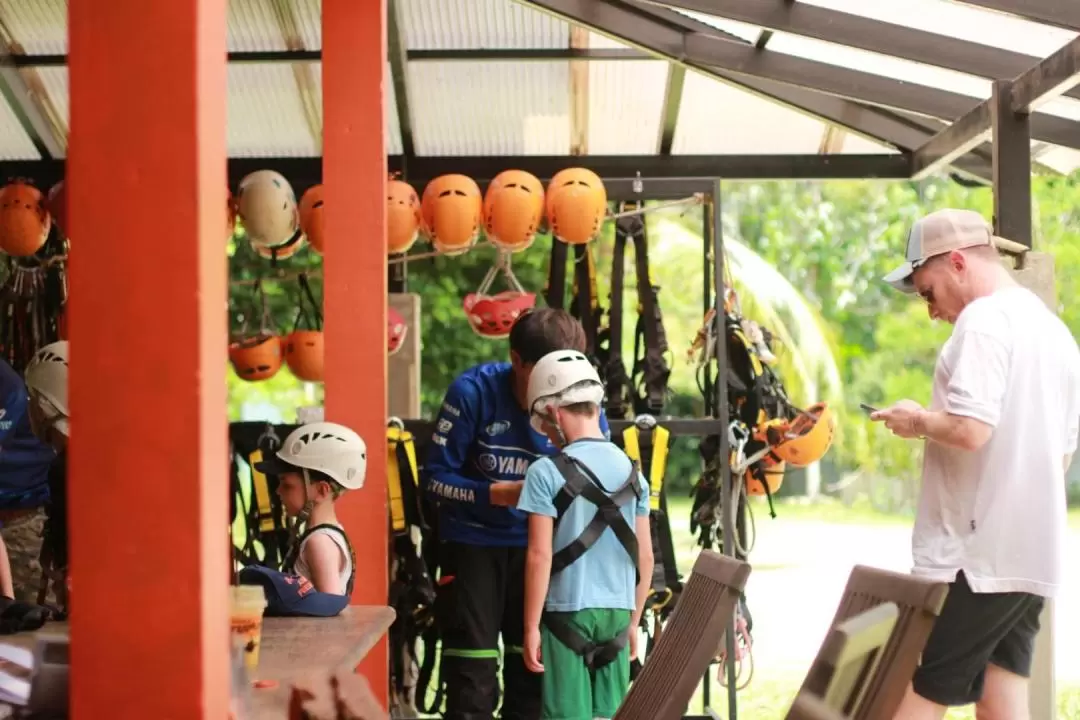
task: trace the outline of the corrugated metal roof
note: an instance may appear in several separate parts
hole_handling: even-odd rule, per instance
[[[415,150],[419,155],[568,155],[571,142],[571,63],[567,61],[409,61],[406,76]],[[822,149],[829,124],[691,71],[686,76],[673,145],[675,154],[750,153],[815,153]],[[229,68],[228,131],[230,154],[238,157],[319,155],[321,128],[321,65],[310,62],[298,75],[289,63],[236,64]],[[571,25],[513,0],[395,0],[405,43],[409,50],[513,49],[561,49],[570,45]],[[669,64],[662,60],[588,62],[588,153],[610,155],[655,154],[659,145]],[[809,4],[940,34],[945,44],[953,37],[1044,58],[1078,34],[945,0],[798,0]],[[250,52],[321,48],[321,0],[228,0],[228,46],[231,51]],[[769,50],[983,99],[991,93],[988,79],[779,32],[769,40]],[[28,54],[61,54],[67,51],[65,0],[0,0],[0,22]],[[38,155],[9,108],[0,103],[0,159],[33,159]],[[66,122],[68,115],[67,73],[63,67],[37,70],[54,106]],[[388,152],[396,155],[403,150],[394,87],[388,71],[385,89]],[[761,27],[679,10],[684,15],[752,43],[760,38]],[[840,141],[834,132],[828,143],[831,152],[896,152],[891,148],[846,131]],[[1057,170],[1070,171],[1080,165],[1080,152],[1037,143],[1038,159]],[[1080,121],[1080,101],[1060,97],[1040,107],[1041,111]],[[627,48],[624,43],[595,32],[587,33],[589,48]],[[311,76],[309,103],[302,100],[303,72]]]
[[[26,54],[63,54],[67,52],[67,4],[65,0],[0,0],[0,20]]]
[[[490,48],[544,49],[569,47],[570,30],[566,22],[509,0],[398,0],[405,42],[407,49],[457,49]]]
[[[30,137],[23,129],[16,116],[7,102],[0,102],[0,160],[37,160],[41,158]],[[0,178],[0,183],[4,182],[7,178]]]
[[[410,63],[408,70],[414,143],[418,155],[446,156],[463,155],[567,155],[570,147],[570,115],[569,64],[565,62],[527,62],[452,61]]]

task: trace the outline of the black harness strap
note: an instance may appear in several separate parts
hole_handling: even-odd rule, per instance
[[[343,529],[333,524],[324,523],[306,529],[289,550],[284,563],[284,573],[294,573],[300,550],[304,541],[316,531],[324,529],[338,533],[344,541],[351,561],[351,573],[346,585],[346,595],[351,595],[354,587],[356,572],[356,555]]]
[[[621,219],[627,222],[628,236],[633,240],[635,248],[635,262],[639,313],[635,336],[634,364],[632,373],[635,389],[635,412],[659,415],[662,411],[665,403],[671,370],[664,355],[669,350],[658,300],[659,286],[652,284],[649,269],[647,232],[643,217],[639,215]]]
[[[599,481],[588,468],[574,458],[564,453],[553,458],[556,467],[564,477],[565,483],[554,501],[557,513],[556,527],[574,499],[581,495],[599,508],[592,520],[580,536],[553,556],[551,571],[553,575],[563,570],[579,558],[594,545],[606,529],[611,528],[637,567],[638,545],[634,531],[621,514],[621,506],[640,496],[637,464],[633,465],[627,481],[614,494],[608,495]]]
[[[611,285],[607,326],[600,334],[602,341],[606,341],[604,372],[606,395],[605,409],[609,418],[624,418],[631,406],[633,394],[632,385],[622,356],[623,336],[622,330],[625,258],[627,235],[620,219],[616,224],[612,266]]]
[[[609,495],[589,468],[571,456],[563,453],[551,458],[566,482],[554,500],[557,513],[556,527],[573,501],[580,496],[592,502],[598,509],[592,520],[580,536],[552,557],[552,575],[562,571],[589,550],[609,527],[632,558],[635,569],[635,577],[639,579],[637,560],[638,544],[634,530],[622,515],[621,507],[640,497],[638,464],[633,462],[628,479],[619,489]],[[557,639],[581,657],[592,672],[616,659],[629,640],[629,634],[633,629],[628,627],[616,637],[604,643],[596,643],[585,640],[569,621],[567,614],[545,612],[541,620]]]

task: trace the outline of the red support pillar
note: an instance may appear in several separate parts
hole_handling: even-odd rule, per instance
[[[327,419],[350,426],[364,438],[369,448],[366,484],[360,492],[346,494],[339,503],[338,515],[357,550],[357,579],[352,599],[355,604],[384,605],[388,602],[388,518],[386,504],[386,469],[387,371],[386,326],[387,301],[385,188],[387,175],[383,86],[387,60],[385,0],[322,0],[322,75],[324,118],[323,174],[327,238],[324,260],[325,379]],[[388,656],[385,638],[369,655],[360,667],[386,707],[388,691]]]
[[[70,140],[67,170],[71,231],[70,310],[72,438],[68,463],[72,589],[72,718],[225,718],[228,710],[228,516],[225,365],[226,357],[225,159],[226,155],[226,0],[110,0],[106,7],[93,0],[70,0]]]

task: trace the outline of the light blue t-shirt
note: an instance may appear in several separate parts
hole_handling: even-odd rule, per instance
[[[546,611],[571,612],[586,609],[635,609],[635,563],[609,526],[589,550],[559,573],[551,578],[545,606]],[[565,452],[579,460],[590,469],[609,495],[620,489],[630,475],[632,464],[626,454],[611,442],[601,439],[581,439],[567,446]],[[550,458],[543,458],[534,462],[528,469],[517,508],[523,511],[555,518],[557,514],[554,501],[565,481]],[[598,507],[580,495],[570,504],[555,531],[553,553],[562,549],[578,538],[594,517]],[[622,506],[621,512],[631,529],[635,529],[636,516],[649,516],[649,494],[647,482],[638,472],[639,498]]]

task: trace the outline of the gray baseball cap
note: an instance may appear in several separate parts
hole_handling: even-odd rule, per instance
[[[896,289],[906,293],[914,293],[915,289],[912,278],[915,271],[933,257],[964,248],[980,246],[996,246],[997,237],[993,233],[992,227],[978,212],[959,209],[943,209],[925,216],[914,224],[908,234],[905,263],[884,277],[885,281]]]

